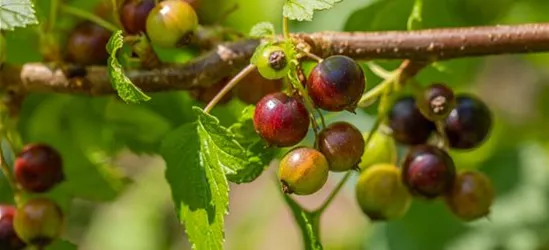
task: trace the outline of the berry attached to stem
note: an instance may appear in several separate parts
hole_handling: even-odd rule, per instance
[[[282,47],[274,45],[264,47],[262,51],[256,62],[259,73],[265,78],[271,80],[281,79],[286,76],[290,68],[290,65],[285,51]]]
[[[450,191],[454,182],[456,174],[456,169],[453,161],[446,151],[431,145],[420,145],[411,148],[406,157],[402,167],[402,180],[404,184],[413,195],[427,199],[432,199],[445,194]]]
[[[425,143],[429,138],[432,132],[435,131],[435,124],[430,121],[423,116],[416,105],[413,97],[409,96],[405,96],[396,100],[392,108],[389,113],[388,119],[390,128],[392,129],[394,139],[398,142],[407,145],[416,145]]]
[[[187,2],[179,0],[167,0],[159,3],[150,11],[146,21],[146,31],[151,42],[155,45],[160,47],[169,48],[180,47],[188,44],[194,34],[194,32],[198,26],[198,18],[194,9]]]
[[[40,143],[26,145],[16,158],[14,166],[14,174],[16,181],[20,184],[23,189],[31,192],[40,193],[47,192],[59,183],[64,179],[62,160],[61,156],[57,150],[48,145]]]
[[[282,186],[283,191],[288,194],[309,195],[314,193],[321,189],[326,182],[328,177],[329,171],[328,161],[322,153],[314,149],[306,147],[298,147],[288,152],[281,160],[279,170],[279,176]]]
[[[472,149],[481,145],[489,135],[492,127],[493,119],[490,111],[487,105],[478,98],[469,94],[459,94],[456,99],[456,107],[449,114],[445,121],[445,131],[451,148],[458,149]]]
[[[364,151],[365,143],[361,133],[355,126],[347,122],[336,122],[323,129],[318,135],[316,144],[319,150],[328,160],[330,170],[336,172],[348,171],[357,166],[361,159],[361,157]]]
[[[63,213],[60,207],[56,204],[48,199],[42,198],[37,198],[29,201],[19,208],[14,218],[14,226],[17,233],[21,238],[24,241],[32,245],[43,247],[49,245],[54,239],[58,238],[61,233],[64,224]]]
[[[103,65],[107,63],[108,55],[106,48],[106,46],[111,36],[111,32],[103,27],[89,21],[84,21],[76,26],[70,35],[67,41],[67,55],[69,60],[84,66],[91,65]]]
[[[472,221],[487,216],[490,212],[490,208],[494,199],[494,192],[491,180],[483,173],[478,171],[469,170],[459,173],[453,186],[449,194],[447,194],[445,200],[447,205],[456,216],[465,221]]]
[[[19,237],[15,231],[13,223],[13,220],[17,209],[13,206],[4,205],[0,205],[0,249],[5,250],[20,250],[25,249],[26,245]]]
[[[436,121],[445,119],[455,106],[455,97],[452,89],[446,85],[442,83],[434,83],[429,86],[421,93],[422,95],[418,97],[416,103],[419,108],[420,112],[428,119],[432,121]]]
[[[359,205],[363,212],[373,221],[382,221],[393,220],[402,217],[408,210],[412,201],[412,197],[407,190],[405,186],[401,183],[400,171],[395,165],[389,164],[376,164],[362,172],[356,186],[356,198]]]

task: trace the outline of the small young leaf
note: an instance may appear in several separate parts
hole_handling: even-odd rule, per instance
[[[309,250],[322,250],[323,247],[319,239],[318,230],[319,225],[318,221],[319,217],[312,213],[305,210],[289,196],[283,193],[284,198],[286,202],[290,208],[295,219],[300,228],[304,242],[304,249]]]
[[[273,36],[275,35],[274,25],[272,23],[268,22],[262,22],[253,26],[251,30],[249,35],[252,37],[259,38]]]
[[[416,30],[421,28],[422,22],[422,18],[423,0],[415,0],[413,8],[407,22],[407,29],[410,30]]]
[[[283,15],[288,18],[293,20],[304,21],[312,21],[314,11],[319,10],[326,10],[332,8],[335,3],[343,1],[341,0],[286,0],[283,9]]]
[[[29,0],[2,0],[0,3],[0,30],[13,30],[17,27],[26,27],[27,25],[38,24],[38,21],[36,17],[33,3]]]
[[[119,49],[123,47],[123,39],[122,32],[123,31],[119,30],[112,35],[107,45],[107,50],[110,55],[109,59],[108,57],[109,78],[113,86],[117,91],[119,96],[127,103],[138,103],[142,101],[147,101],[151,98],[147,95],[140,89],[132,83],[130,79],[125,75],[122,67],[117,58],[117,53]]]

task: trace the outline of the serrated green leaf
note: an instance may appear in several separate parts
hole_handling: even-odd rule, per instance
[[[313,17],[314,11],[321,10],[326,10],[332,8],[335,3],[343,1],[341,0],[286,0],[283,9],[283,15],[288,18],[293,20],[304,21],[312,21]]]
[[[407,29],[410,30],[414,30],[421,29],[422,23],[422,18],[423,0],[415,0],[413,8],[407,22]]]
[[[318,235],[319,230],[319,217],[312,213],[305,210],[289,196],[285,194],[283,194],[285,201],[289,206],[296,221],[301,231],[304,242],[304,249],[309,250],[322,250],[323,248]]]
[[[251,37],[260,38],[274,36],[275,34],[274,26],[272,23],[268,22],[262,22],[253,26],[249,34]]]
[[[33,3],[29,0],[2,0],[0,3],[0,30],[13,30],[17,27],[26,27],[27,25],[38,24],[38,21],[36,17]]]
[[[141,89],[134,85],[128,77],[124,73],[122,66],[119,62],[117,58],[117,53],[119,49],[123,47],[123,39],[122,32],[123,31],[119,30],[112,35],[107,45],[107,50],[110,55],[108,59],[108,68],[109,78],[113,87],[117,90],[119,96],[127,103],[139,103],[142,101],[146,101],[150,100],[150,97],[144,93]]]

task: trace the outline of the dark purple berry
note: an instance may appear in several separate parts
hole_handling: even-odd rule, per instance
[[[57,150],[46,144],[36,143],[38,144],[30,144],[24,147],[15,160],[14,173],[16,181],[20,184],[22,188],[30,192],[41,193],[48,191],[62,181],[64,178],[62,163],[62,159]]]
[[[446,203],[451,210],[456,216],[465,221],[470,221],[487,216],[490,212],[490,208],[494,199],[494,191],[491,180],[486,175],[481,172],[472,170],[470,170],[459,173],[453,186],[450,193],[446,194]]]
[[[365,77],[362,69],[358,63],[352,59],[346,56],[336,55],[327,58],[315,66],[309,76],[307,83],[308,94],[317,106],[322,109],[330,111],[338,111],[347,110],[354,112],[357,103],[361,97],[365,89],[366,85]]]
[[[20,250],[24,249],[26,245],[19,237],[14,229],[13,220],[17,209],[13,206],[4,205],[0,205],[0,249],[5,250]]]
[[[270,144],[281,147],[285,147],[292,146],[300,142],[306,135],[308,131],[310,120],[308,111],[302,102],[281,92],[277,92],[264,97],[257,103],[254,115],[254,126],[257,133]]]
[[[389,125],[393,132],[393,137],[397,142],[408,145],[415,145],[424,144],[429,138],[431,134],[435,129],[434,123],[425,118],[421,113],[416,105],[413,97],[409,96],[405,96],[396,100],[388,115]]]
[[[126,0],[120,9],[120,20],[125,29],[127,33],[132,34],[138,34],[146,31],[146,22],[149,12],[154,8],[155,4],[155,0]]]
[[[416,103],[419,108],[420,112],[428,119],[432,121],[442,120],[447,117],[455,105],[455,98],[453,90],[446,85],[442,83],[434,83],[427,87],[418,98]]]
[[[331,124],[320,132],[317,139],[317,144],[318,148],[327,159],[329,163],[329,167],[331,171],[339,172],[346,171],[358,166],[365,148],[365,142],[361,133],[355,126],[347,122],[338,122]]]
[[[493,122],[491,113],[486,104],[476,97],[468,94],[459,94],[456,99],[456,106],[450,113],[446,119],[445,126],[445,132],[451,147],[457,149],[472,149],[478,147],[487,138],[492,127]]]
[[[94,23],[88,21],[84,21],[75,27],[75,28],[70,35],[67,41],[67,55],[69,60],[75,63],[83,65],[103,65],[107,63],[108,55],[106,48],[106,46],[110,38],[112,33],[108,30]]]
[[[243,79],[234,89],[235,94],[239,99],[245,103],[250,104],[255,104],[265,96],[265,95],[281,91],[283,86],[283,83],[281,79],[275,80],[269,80],[264,78],[259,74],[258,70],[254,70]]]
[[[420,145],[411,148],[407,155],[403,164],[402,175],[403,182],[408,189],[413,195],[426,198],[427,199],[432,199],[445,194],[451,189],[455,179],[456,173],[456,169],[453,161],[446,151],[431,145]]]

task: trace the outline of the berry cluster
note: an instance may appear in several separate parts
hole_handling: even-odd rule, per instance
[[[21,250],[28,246],[36,246],[41,249],[49,244],[60,235],[63,225],[63,213],[60,207],[54,202],[39,195],[47,192],[64,180],[61,156],[55,149],[45,144],[38,143],[26,145],[17,156],[14,165],[14,176],[18,186],[22,191],[35,194],[32,198],[27,200],[18,207],[11,205],[0,205],[0,249],[11,250]]]

